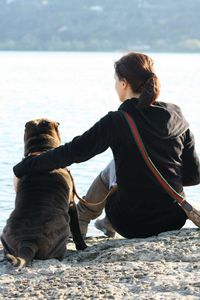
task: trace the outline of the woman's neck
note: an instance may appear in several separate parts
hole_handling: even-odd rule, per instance
[[[139,98],[141,94],[140,93],[136,93],[131,90],[127,90],[123,97],[123,99],[121,99],[121,102],[123,102],[129,99],[135,98],[138,99]]]

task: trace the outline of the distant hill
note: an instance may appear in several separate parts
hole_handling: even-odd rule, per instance
[[[55,50],[78,51],[103,51],[124,50],[131,49],[143,51],[151,51],[200,52],[200,0],[127,0],[125,1],[113,0],[5,0],[0,0],[0,50]]]

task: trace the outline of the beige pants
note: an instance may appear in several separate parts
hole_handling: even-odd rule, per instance
[[[96,178],[91,185],[89,189],[86,194],[85,199],[89,202],[93,203],[97,203],[103,200],[107,195],[111,187],[116,184],[116,177],[114,160],[112,160],[107,166]],[[88,225],[88,224],[91,220],[95,219],[99,216],[100,216],[105,206],[106,200],[104,202],[98,205],[92,206],[86,206],[82,203],[79,202],[77,205],[80,227],[81,227],[81,231],[84,231],[83,227]]]

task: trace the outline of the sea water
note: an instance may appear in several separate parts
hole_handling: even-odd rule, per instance
[[[60,52],[0,52],[0,175],[0,232],[14,206],[15,194],[13,187],[13,175],[12,168],[23,156],[23,136],[25,123],[32,119],[46,117],[56,120],[60,123],[59,127],[63,143],[69,141],[75,136],[80,135],[109,111],[117,109],[120,104],[114,88],[114,73],[113,62],[120,57],[123,53]],[[160,101],[173,102],[181,107],[184,114],[190,124],[191,129],[195,135],[197,151],[200,155],[200,122],[199,118],[200,106],[199,93],[200,71],[200,54],[165,54],[149,53],[155,62],[155,68],[161,83],[161,90]],[[93,180],[112,158],[112,151],[108,150],[88,161],[80,164],[75,164],[69,167],[75,180],[77,190],[79,195],[83,196]],[[199,203],[199,186],[185,188],[186,196],[193,202]],[[90,235],[99,234],[92,222],[89,231]],[[192,225],[188,222],[187,227]]]

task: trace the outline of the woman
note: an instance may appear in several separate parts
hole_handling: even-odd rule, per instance
[[[130,52],[115,63],[115,87],[119,98],[122,103],[117,111],[108,113],[88,130],[80,136],[76,137],[70,142],[53,150],[48,151],[36,157],[28,157],[14,167],[14,173],[18,177],[34,172],[48,171],[57,168],[63,168],[72,164],[85,161],[104,151],[109,147],[113,150],[114,161],[97,177],[86,195],[86,199],[96,202],[103,199],[115,180],[113,173],[115,165],[118,190],[108,198],[105,204],[106,219],[102,222],[96,224],[101,230],[104,226],[107,235],[114,235],[114,230],[126,238],[146,237],[166,231],[179,229],[184,225],[187,218],[185,213],[182,209],[163,189],[153,176],[140,154],[131,134],[129,127],[121,111],[128,112],[136,122],[146,148],[154,163],[171,186],[179,193],[183,193],[183,186],[199,184],[200,180],[200,169],[199,160],[195,151],[194,139],[190,131],[189,126],[177,105],[157,101],[159,93],[159,81],[153,70],[153,60],[146,55]],[[79,215],[82,232],[87,231],[87,223],[101,213],[102,205],[87,207],[79,203]]]

